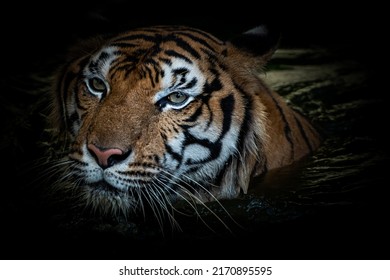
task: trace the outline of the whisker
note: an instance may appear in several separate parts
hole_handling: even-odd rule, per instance
[[[161,230],[163,233],[163,218],[158,206],[159,205],[155,203],[157,202],[151,197],[150,191],[149,189],[141,192],[146,200],[150,206],[158,223]]]
[[[141,189],[142,188],[139,187],[135,188],[129,188],[129,190],[128,190],[131,194],[129,195],[133,198],[135,198],[136,196],[137,200],[135,201],[134,202],[134,209],[140,209],[144,218],[146,217],[145,209],[142,198]],[[134,195],[135,194],[137,195]]]
[[[179,192],[174,189],[168,184],[157,178],[155,178],[158,182],[168,189],[173,192],[184,201],[186,201],[193,209],[198,214],[199,214],[197,209],[196,208],[194,202],[196,201],[190,201],[184,196]],[[175,211],[180,214],[185,215],[187,215],[186,214],[173,206],[172,206]],[[166,176],[165,175],[161,175],[166,179],[171,181],[171,183],[176,184],[176,183]],[[192,196],[188,196],[188,197],[192,198]],[[180,185],[177,186],[181,187]],[[183,190],[185,190],[184,188]]]
[[[160,189],[160,193],[164,195],[166,201],[170,202],[169,203],[170,208],[177,213],[185,215],[185,213],[181,211],[180,211],[172,205],[171,200],[168,196],[166,192],[162,187],[164,187],[169,190],[173,192],[183,200],[187,202],[195,211],[198,215],[199,214],[196,208],[193,203],[192,203],[185,197],[181,194],[175,190],[169,185],[157,178],[154,179],[159,182],[159,184],[155,184],[155,187],[157,187]],[[174,214],[168,213],[170,218],[171,224],[171,225],[177,227],[180,231],[181,229],[181,228],[177,221],[174,217]]]
[[[192,182],[202,189],[204,191],[210,195],[217,204],[221,207],[231,220],[235,222],[238,226],[239,225],[234,219],[229,212],[215,196],[206,188],[200,184],[196,181],[184,174],[180,175],[184,177],[188,180]],[[184,183],[188,186],[193,190],[198,193],[198,191],[197,190],[193,188],[193,186],[186,181],[179,177],[177,177],[178,180]],[[213,186],[219,187],[220,186],[212,185]]]
[[[183,201],[189,206],[204,225],[213,232],[216,232],[213,228],[200,212],[203,209],[209,212],[225,228],[230,232],[233,232],[223,217],[204,202],[203,196],[207,196],[217,204],[227,215],[231,220],[238,224],[210,189],[219,187],[211,183],[207,183],[207,187],[196,181],[185,174],[178,176],[166,170],[160,169],[159,175],[154,177],[151,183],[146,185],[139,183],[130,187],[126,194],[122,194],[112,195],[105,199],[96,193],[95,194],[93,189],[84,188],[81,184],[86,184],[83,178],[84,167],[64,156],[63,158],[49,161],[43,159],[35,163],[42,171],[36,179],[39,181],[53,182],[51,187],[54,192],[59,189],[66,194],[77,203],[92,210],[92,213],[112,214],[118,216],[128,217],[130,210],[140,212],[144,219],[147,214],[145,202],[149,206],[163,234],[164,234],[164,220],[168,220],[172,230],[182,230],[174,214],[189,215],[189,213],[181,210],[173,204],[173,196],[181,201]],[[100,202],[104,202],[105,207],[100,207]],[[202,208],[198,208],[200,204]]]
[[[203,223],[205,225],[213,232],[215,232],[207,223],[202,217],[202,216],[199,212],[196,206],[198,203],[202,205],[212,213],[216,215],[213,211],[206,206],[202,201],[198,200],[197,204],[195,200],[199,199],[191,193],[185,188],[175,182],[171,182],[174,184],[180,187],[180,189],[188,195],[188,197],[195,199],[191,201],[190,202],[187,198],[167,184],[163,183],[166,187],[177,195],[184,201],[188,202],[188,204],[195,212],[197,216]],[[174,208],[178,213],[183,214],[185,214],[176,208]]]
[[[162,189],[157,183],[156,185],[153,181],[153,188],[155,188],[158,194],[162,196],[164,196],[160,198],[162,199],[158,198],[162,203],[160,206],[161,208],[165,210],[165,212],[167,215],[171,225],[172,229],[176,228],[180,230],[181,230],[181,228],[177,222],[172,212],[176,210],[175,209],[172,204],[164,189]],[[168,209],[168,205],[169,207],[171,209]]]
[[[187,190],[187,188],[181,188],[183,191],[195,200],[200,204],[204,206],[213,216],[217,218],[226,229],[230,232],[231,232],[231,230],[227,224],[209,207],[198,197]],[[221,208],[227,213],[228,217],[238,225],[239,225],[230,214],[227,210],[215,196],[208,190],[197,182],[187,176],[183,174],[182,175],[184,176],[189,180],[193,182],[212,197]],[[184,183],[200,196],[200,193],[192,186],[186,181],[181,178],[170,173],[164,170],[161,171],[173,177],[179,181]],[[182,186],[177,183],[175,183],[179,186]]]

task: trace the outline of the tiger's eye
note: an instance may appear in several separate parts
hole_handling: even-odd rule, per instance
[[[173,92],[167,96],[167,100],[168,99],[170,103],[177,104],[179,104],[185,102],[188,98],[189,97],[185,94],[180,92]]]
[[[102,93],[106,92],[107,88],[106,85],[102,79],[95,77],[88,80],[88,85],[91,90],[95,92]]]

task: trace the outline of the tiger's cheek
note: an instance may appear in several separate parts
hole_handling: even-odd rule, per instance
[[[175,120],[172,116],[163,128],[163,132],[165,143],[165,151],[163,165],[172,170],[177,170],[178,173],[197,170],[201,173],[206,174],[209,172],[218,172],[236,150],[239,136],[240,127],[243,120],[241,101],[237,102],[233,95],[220,92],[222,94],[216,94],[205,102],[198,102],[181,111],[181,117]],[[231,114],[237,111],[237,114]]]

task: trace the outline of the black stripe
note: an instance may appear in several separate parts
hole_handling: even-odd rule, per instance
[[[220,76],[219,72],[215,69],[209,69],[209,71],[213,73],[215,76],[213,80],[209,83],[210,82],[206,81],[203,87],[203,92],[209,94],[213,93],[213,92],[221,90],[223,87],[223,86],[219,78]]]
[[[116,58],[112,61],[110,65],[110,69],[112,72],[110,75],[111,80],[115,75],[115,71],[116,73],[115,69],[113,72],[112,70],[118,67],[123,63],[124,63],[125,59],[124,61],[123,56],[125,54],[121,53],[120,55],[116,56]]]
[[[136,64],[148,53],[148,49],[138,49],[134,51],[133,51],[131,55],[129,55],[126,53],[121,53],[119,57],[118,57],[113,61],[112,62],[110,66],[111,70],[116,68],[120,70],[126,69],[125,67],[130,64],[131,65]]]
[[[224,116],[221,135],[220,137],[220,141],[228,131],[230,129],[232,120],[232,114],[234,111],[235,100],[233,95],[231,94],[221,100],[220,105],[221,103],[221,108],[223,112]]]
[[[144,34],[132,34],[134,35],[129,35],[117,38],[117,39],[113,41],[114,44],[118,43],[122,43],[122,41],[126,41],[124,42],[128,43],[128,41],[137,40],[141,39],[142,40],[155,43],[159,41],[159,36],[154,35],[152,36]]]
[[[100,57],[99,55],[98,61],[105,60],[110,56],[107,52],[103,51],[102,53],[101,51]]]
[[[204,48],[200,48],[203,53],[207,56],[207,60],[213,68],[216,68],[217,65],[222,71],[228,71],[228,69],[226,65],[222,63],[218,57],[218,56],[214,55],[216,54],[214,53],[209,50]]]
[[[173,50],[168,50],[164,51],[165,54],[171,57],[178,58],[180,58],[184,60],[190,64],[194,63],[192,61],[192,60],[184,55],[177,52]],[[171,65],[171,61],[170,60],[168,64],[165,60],[164,62],[165,62],[169,65]],[[160,58],[160,60],[163,60],[163,58]]]
[[[183,148],[192,144],[197,144],[209,149],[210,155],[208,158],[197,161],[194,161],[190,159],[186,160],[186,164],[198,164],[207,162],[215,159],[219,157],[222,147],[222,140],[227,132],[230,130],[232,119],[232,114],[234,107],[235,101],[233,96],[229,95],[220,101],[221,108],[224,115],[221,134],[216,142],[211,142],[207,139],[200,139],[188,132],[188,128],[191,128],[192,126],[185,125],[181,125],[184,131],[185,140],[183,142]],[[202,112],[199,107],[191,117],[186,120],[196,121],[198,117],[202,114]]]
[[[154,78],[153,80],[152,71],[149,67],[144,66],[143,68],[144,68],[147,73],[148,76],[153,88],[155,87]]]
[[[190,81],[183,87],[180,88],[182,89],[189,89],[193,87],[197,84],[197,78],[195,77]]]
[[[243,103],[245,112],[241,128],[240,127],[239,138],[238,149],[239,151],[243,151],[245,142],[249,129],[251,122],[252,124],[253,117],[251,111],[252,110],[253,110],[252,106],[253,102],[253,98],[247,93],[237,84],[235,83],[234,85],[237,90],[240,94],[244,101]]]
[[[213,184],[219,186],[221,186],[222,182],[222,180],[224,177],[226,171],[226,167],[220,169],[218,173],[215,177],[213,182],[210,182]],[[226,162],[227,166],[229,167],[233,160],[233,156],[230,156]],[[233,184],[231,185],[236,185],[236,182],[229,182]]]
[[[121,56],[126,53],[120,50],[117,49],[113,51],[113,55],[117,57]]]
[[[158,82],[159,84],[160,76],[161,69],[154,64],[153,66],[155,74],[154,81],[157,85]]]
[[[212,122],[213,117],[213,113],[210,109],[209,105],[206,103],[202,103],[202,106],[198,107],[194,114],[193,114],[184,120],[184,122],[188,122],[192,123],[197,122],[198,118],[203,114],[204,106],[207,107],[208,111],[210,112],[210,116],[205,127],[205,130],[207,130]],[[181,124],[180,127],[184,129],[182,130],[187,130],[187,129],[192,127],[192,125],[187,125]]]
[[[145,177],[149,178],[154,175],[155,175],[155,172],[153,172],[145,170],[127,170],[125,171],[117,171],[118,173],[123,175],[138,176],[147,176]],[[135,180],[133,179],[122,179],[125,181],[129,182]],[[138,167],[139,166],[134,166],[136,167]],[[132,167],[134,167],[133,166],[129,166]],[[138,178],[137,181],[139,180]]]
[[[132,71],[136,68],[136,65],[151,51],[147,49],[137,49],[137,50],[133,52],[131,56],[125,54],[119,59],[111,64],[110,70],[113,74],[109,77],[113,78],[114,74],[119,71],[125,71],[125,77],[128,77]],[[154,85],[154,80],[151,75],[151,70],[146,68],[144,69],[140,69],[139,72],[142,76],[144,78],[146,77],[147,73],[149,73],[149,77]],[[144,62],[151,65],[157,65],[156,61],[151,58],[146,58]]]
[[[189,53],[198,60],[200,58],[200,54],[187,42],[178,37],[173,35],[170,35],[163,39],[166,42],[172,41],[175,42],[178,47]]]
[[[115,42],[117,43],[110,44],[110,46],[120,48],[133,48],[139,46],[136,44],[125,42]]]
[[[241,128],[239,134],[239,142],[237,146],[239,151],[243,151],[244,149],[245,141],[251,125],[253,125],[253,117],[252,112],[255,108],[251,105],[254,104],[252,96],[248,93],[243,90],[238,84],[234,84],[235,88],[237,89],[244,101],[244,108],[245,112]],[[254,134],[255,140],[254,140],[257,146],[257,158],[258,160],[251,173],[252,178],[257,170],[261,170],[261,174],[267,172],[267,158],[260,156],[264,154],[264,150],[263,141],[259,139],[257,134]]]
[[[135,50],[131,53],[131,56],[127,55],[126,57],[126,61],[137,62],[141,61],[140,60],[145,58],[145,56],[149,54],[151,50],[149,49],[140,48]]]
[[[158,65],[158,64],[154,58],[152,57],[149,57],[145,58],[145,59],[143,63],[146,65],[148,65],[153,66]]]
[[[198,43],[199,43],[204,46],[205,46],[212,51],[215,52],[215,49],[209,45],[207,41],[201,38],[190,33],[184,32],[177,32],[176,34],[182,35],[187,37]]]
[[[189,28],[191,27],[187,28],[188,30],[193,32],[196,33],[200,34],[200,35],[205,37],[209,40],[217,44],[222,45],[223,43],[223,42],[206,32],[195,28]]]
[[[186,75],[184,74],[188,73],[189,70],[187,68],[181,67],[182,68],[178,68],[172,69],[172,73],[177,76],[178,75]]]
[[[163,58],[159,58],[159,60],[170,66],[172,65],[172,64],[171,60]]]
[[[73,80],[77,79],[79,72],[72,72],[68,69],[75,63],[82,69],[85,67],[89,60],[89,56],[86,56],[85,58],[72,60],[62,68],[60,77],[56,89],[57,99],[58,105],[62,119],[62,124],[64,125],[64,129],[68,130],[70,122],[67,116],[68,113],[66,108],[67,100],[69,97],[70,85]],[[70,93],[73,94],[73,91]]]
[[[179,162],[179,164],[181,163],[183,158],[182,159],[182,155],[174,151],[173,150],[166,142],[165,145],[166,152],[172,156],[172,158]]]
[[[98,59],[97,61],[91,61],[88,66],[88,70],[92,73],[96,74],[98,72],[99,66],[98,68],[99,63]]]
[[[200,116],[202,115],[203,107],[204,106],[200,106],[194,113],[195,114],[193,114],[184,120],[184,122],[196,122],[199,117]],[[180,126],[184,129],[188,129],[190,127],[186,125],[182,125]]]
[[[292,139],[291,130],[290,126],[283,111],[283,110],[280,105],[277,101],[272,94],[272,93],[267,90],[267,91],[269,95],[273,101],[280,114],[283,121],[285,125],[284,127],[284,131],[286,138],[290,145],[291,153],[291,159],[294,159],[294,143]]]
[[[78,94],[75,94],[75,97],[76,107],[81,110],[87,110],[87,108],[82,106],[80,102],[80,99]],[[84,94],[92,95],[93,94],[87,93]],[[94,94],[93,96],[95,96]]]
[[[214,143],[210,141],[207,139],[199,139],[194,137],[193,135],[186,131],[184,134],[185,136],[185,140],[183,144],[184,147],[187,147],[193,144],[196,144],[202,146],[206,148],[210,151],[210,155],[206,158],[205,159],[197,160],[196,161],[190,158],[186,160],[185,164],[190,165],[196,165],[206,163],[213,160],[217,159],[220,155],[222,149],[222,145],[221,141],[218,141]]]
[[[160,132],[160,135],[164,142],[167,142],[168,139],[165,133]]]
[[[215,159],[219,157],[222,149],[222,141],[227,132],[230,130],[232,119],[232,113],[234,108],[235,100],[233,96],[229,95],[220,101],[221,108],[224,115],[221,134],[215,143],[211,142],[207,139],[199,139],[194,136],[187,131],[186,130],[184,134],[185,138],[183,145],[185,147],[192,144],[197,144],[205,147],[210,150],[210,155],[208,158],[197,161],[194,161],[190,159],[186,160],[186,164],[198,164],[207,162]]]
[[[72,80],[76,78],[80,73],[81,72],[68,72],[68,71],[72,64],[76,62],[76,60],[73,60],[64,67],[63,70],[62,78],[64,86],[63,89],[63,93],[67,94],[69,90],[69,86]],[[81,60],[77,62],[77,66],[82,70],[87,64],[89,61],[89,56],[82,58]],[[64,100],[66,100],[66,97],[68,96],[64,96]],[[60,88],[58,92],[61,92]]]
[[[67,108],[66,104],[68,103],[67,100],[69,98],[68,94],[70,89],[69,88],[71,83],[78,75],[78,73],[69,72],[65,72],[69,69],[65,68],[67,69],[64,69],[64,76],[62,79],[62,83],[59,83],[57,89],[57,94],[60,95],[58,99],[57,100],[61,114],[62,122],[64,125],[64,129],[68,129],[70,127],[70,123],[71,123],[67,116],[68,113],[66,108]]]
[[[125,71],[125,79],[127,79],[129,75],[130,75],[132,71],[136,69],[135,65],[130,63],[127,63],[127,64],[120,67],[118,67],[118,71]]]

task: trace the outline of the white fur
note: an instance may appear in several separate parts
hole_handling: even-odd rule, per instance
[[[112,61],[116,59],[117,57],[118,56],[113,53],[118,50],[117,49],[116,47],[109,46],[111,47],[105,47],[100,51],[94,55],[91,59],[93,62],[99,61],[99,71],[102,76],[106,78],[107,78],[107,73],[108,75],[111,65]],[[103,60],[98,60],[99,56],[104,52],[108,54],[108,58],[107,58]],[[85,75],[91,74],[90,72],[86,71]]]
[[[196,64],[189,63],[183,59],[177,58],[173,58],[171,61],[171,65],[166,64],[162,64],[162,68],[165,74],[162,80],[161,84],[162,88],[154,97],[154,104],[171,93],[175,91],[179,91],[184,93],[188,95],[189,99],[183,104],[179,108],[169,104],[165,110],[172,108],[177,109],[185,107],[188,103],[192,101],[194,97],[202,93],[204,82],[205,84],[205,77]],[[185,84],[180,86],[180,79],[181,75],[175,76],[173,72],[176,69],[187,69],[186,76],[187,82],[191,81],[194,77],[198,80],[196,86],[186,89],[184,88]]]
[[[185,162],[188,160],[198,161],[205,160],[210,156],[210,150],[207,148],[198,144],[192,144],[185,147],[183,155],[183,162]]]

